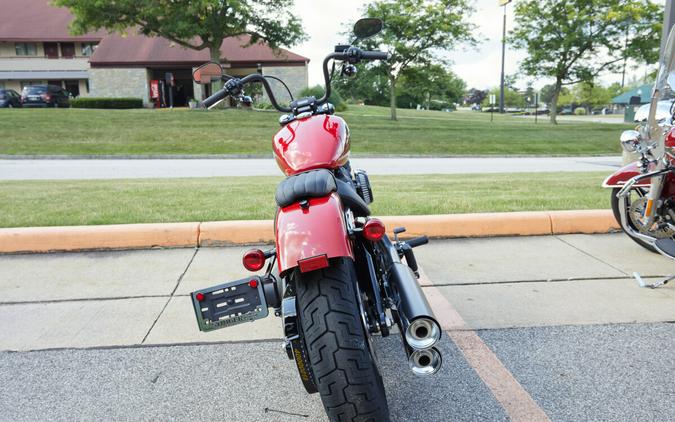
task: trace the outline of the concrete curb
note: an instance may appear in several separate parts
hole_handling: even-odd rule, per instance
[[[119,249],[140,249],[160,247],[182,247],[215,246],[269,243],[275,241],[272,220],[244,220],[238,221],[114,225],[14,228],[0,229],[0,253],[33,253]],[[580,210],[576,211],[555,211],[461,214],[413,216],[387,216],[381,217],[390,231],[396,226],[407,227],[406,237],[425,235],[434,238],[513,236],[543,235],[577,233],[604,233],[620,229],[610,210]]]

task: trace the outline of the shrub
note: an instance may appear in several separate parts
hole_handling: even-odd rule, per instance
[[[577,115],[586,115],[587,113],[587,112],[586,108],[582,107],[578,107],[574,110],[574,114]]]
[[[327,101],[335,106],[336,111],[343,111],[347,109],[347,105],[343,100],[337,90],[332,90],[331,95]],[[324,88],[318,85],[311,87],[309,87],[301,91],[300,96],[302,97],[313,96],[318,99],[324,95]]]
[[[140,98],[107,98],[85,97],[80,97],[71,100],[70,103],[73,108],[109,109],[124,109],[143,108],[143,100]]]

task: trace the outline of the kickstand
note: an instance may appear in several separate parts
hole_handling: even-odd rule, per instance
[[[668,276],[651,284],[647,284],[642,278],[639,273],[635,272],[632,274],[640,286],[641,287],[646,287],[650,288],[655,289],[661,286],[668,284],[669,281],[674,280],[675,280],[675,275]]]

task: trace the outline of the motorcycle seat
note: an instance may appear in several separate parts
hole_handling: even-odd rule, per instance
[[[324,197],[337,190],[336,180],[331,171],[324,169],[319,169],[305,172],[290,176],[281,182],[276,189],[275,198],[279,207],[285,207],[304,199],[320,197]]]
[[[351,210],[357,216],[366,216],[370,215],[370,209],[363,199],[359,196],[355,189],[348,183],[335,178],[334,174],[330,170],[324,169],[318,169],[305,172],[290,176],[279,184],[276,190],[275,197],[278,206],[283,208],[305,199],[323,197],[337,191],[344,205]]]

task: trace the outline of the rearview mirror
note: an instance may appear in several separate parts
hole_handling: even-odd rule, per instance
[[[382,30],[383,24],[382,20],[377,18],[362,18],[355,23],[353,31],[357,39],[365,39],[374,36]]]
[[[193,80],[199,84],[209,84],[213,82],[221,80],[223,72],[222,66],[219,64],[214,62],[210,62],[202,65],[195,69],[193,73]]]

